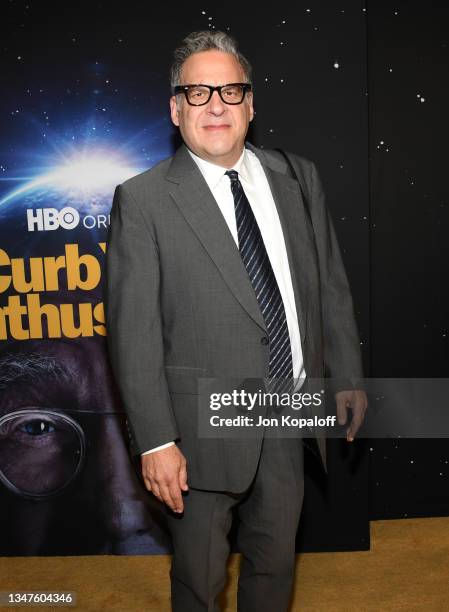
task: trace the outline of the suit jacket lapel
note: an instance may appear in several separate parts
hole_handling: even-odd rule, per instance
[[[166,177],[173,185],[169,192],[189,224],[200,240],[222,275],[229,288],[248,313],[267,334],[266,327],[251,283],[237,247],[225,220],[202,174],[188,152],[186,146],[182,145],[175,154]],[[261,150],[246,142],[247,147],[257,155],[266,173],[278,212],[284,236],[291,275],[302,342],[304,345],[306,329],[306,320],[305,301],[301,296],[307,295],[307,283],[304,273],[305,263],[310,256],[305,245],[310,244],[306,229],[306,221],[299,187],[296,181],[282,172],[278,166],[269,160]]]
[[[306,339],[307,317],[307,297],[310,293],[308,282],[308,274],[310,270],[311,245],[310,236],[307,230],[307,218],[300,188],[298,182],[285,172],[285,165],[282,161],[279,165],[276,160],[267,157],[262,149],[258,149],[249,143],[245,143],[247,147],[256,154],[265,171],[277,209],[284,237],[290,270],[295,299],[298,321],[304,353],[304,343]]]
[[[243,307],[258,324],[265,333],[267,333],[265,323],[252,286],[238,249],[226,222],[203,176],[183,144],[177,151],[167,174],[167,179],[174,184],[169,192],[192,229],[196,234],[222,275],[225,282]]]

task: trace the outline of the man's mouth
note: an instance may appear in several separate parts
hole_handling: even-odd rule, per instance
[[[204,126],[203,125],[204,129],[211,131],[218,131],[229,128],[230,126],[227,124],[223,124],[219,125],[208,125]]]

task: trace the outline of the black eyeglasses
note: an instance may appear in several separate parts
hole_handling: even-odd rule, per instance
[[[215,86],[200,84],[179,85],[174,87],[174,94],[184,93],[188,103],[194,106],[199,106],[207,104],[211,98],[214,91],[218,91],[220,97],[223,102],[227,104],[234,105],[241,104],[245,96],[246,92],[252,90],[252,85],[248,83],[233,83],[225,85]]]

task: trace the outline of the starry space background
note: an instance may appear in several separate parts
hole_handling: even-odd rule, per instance
[[[449,344],[448,331],[449,291],[447,281],[449,270],[449,191],[447,181],[447,161],[449,90],[448,79],[449,57],[449,10],[446,3],[439,1],[426,5],[416,2],[379,3],[371,1],[367,4],[370,180],[370,376],[375,377],[433,378],[449,376]],[[370,514],[372,518],[419,516],[445,516],[449,514],[449,442],[445,431],[440,439],[424,440],[375,440],[370,446]]]
[[[447,319],[448,292],[446,282],[448,209],[445,170],[447,131],[448,11],[442,2],[425,7],[419,2],[376,3],[360,0],[279,2],[268,8],[255,4],[217,6],[192,2],[174,7],[133,0],[126,3],[2,1],[2,36],[0,47],[2,74],[0,165],[0,200],[25,182],[38,177],[75,152],[96,149],[120,155],[137,173],[172,154],[180,141],[168,115],[168,72],[173,49],[190,30],[221,29],[235,36],[253,65],[256,115],[247,138],[260,147],[281,147],[313,160],[320,171],[352,287],[366,374],[377,377],[448,376]],[[448,440],[419,441],[359,440],[350,449],[340,439],[329,442],[330,480],[326,484],[312,456],[308,458],[307,490],[298,541],[300,550],[348,550],[369,548],[369,519],[448,514]],[[25,246],[38,255],[52,249],[48,240],[30,243],[21,219],[0,221],[0,241],[12,253],[23,254]],[[85,243],[106,238],[106,232],[83,232],[76,239]],[[110,207],[113,191],[103,199],[103,209]]]

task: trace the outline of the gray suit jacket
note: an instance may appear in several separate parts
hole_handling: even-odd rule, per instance
[[[172,157],[118,186],[114,197],[106,258],[106,288],[105,303],[110,361],[126,410],[135,452],[139,453],[175,439],[187,459],[188,481],[192,487],[214,490],[244,491],[255,474],[263,437],[244,440],[197,437],[197,381],[199,377],[265,378],[268,374],[269,347],[262,339],[267,336],[266,327],[249,278],[234,240],[205,180],[183,144]],[[316,248],[313,241],[313,229],[307,217],[298,183],[289,174],[286,163],[276,155],[245,143],[258,157],[266,173],[281,220],[292,278],[306,372],[309,378],[333,377],[351,379],[363,376],[351,295],[321,183],[315,164],[300,156],[291,156],[296,169],[303,175],[309,194],[309,205],[316,238]],[[317,433],[317,441],[323,463],[326,468],[325,439]]]

